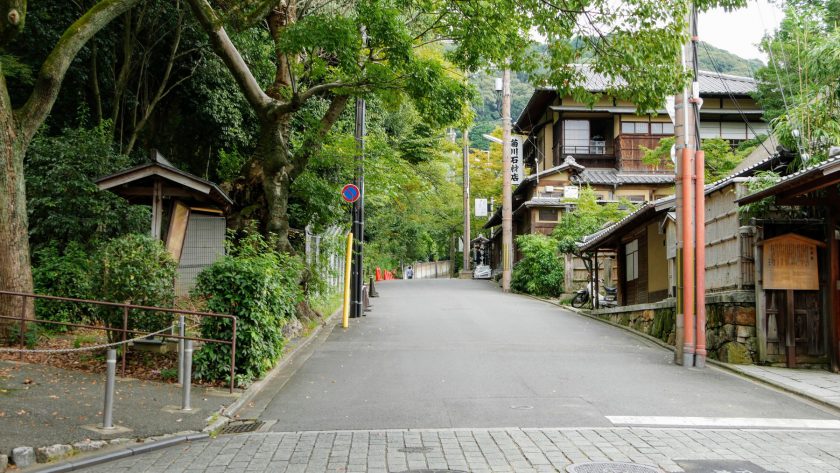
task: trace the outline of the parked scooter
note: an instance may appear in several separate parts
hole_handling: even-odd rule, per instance
[[[617,288],[604,285],[603,279],[600,279],[600,287],[604,289],[604,294],[598,294],[598,303],[599,307],[613,307],[618,305],[617,296]],[[581,308],[591,301],[594,290],[594,281],[590,281],[588,285],[582,289],[578,290],[571,302],[572,306],[576,308]]]

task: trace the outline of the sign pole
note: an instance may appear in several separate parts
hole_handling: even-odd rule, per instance
[[[354,249],[351,284],[352,288],[351,317],[356,319],[364,314],[362,306],[363,266],[364,212],[364,145],[366,104],[364,98],[356,98],[355,132],[356,148],[357,152],[356,157],[355,185],[358,189],[359,196],[353,203],[353,218],[352,233],[354,237]]]
[[[470,249],[471,234],[470,221],[471,217],[470,206],[470,175],[469,152],[469,130],[464,127],[463,134],[463,223],[464,245],[462,254],[463,258],[462,268],[460,277],[464,279],[471,279],[470,262]]]

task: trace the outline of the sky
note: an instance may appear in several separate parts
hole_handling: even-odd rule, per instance
[[[758,58],[766,63],[767,59],[766,55],[761,52],[757,46],[766,31],[772,31],[777,28],[783,16],[782,11],[767,0],[752,0],[747,7],[735,11],[727,12],[722,9],[714,9],[700,15],[698,22],[698,33],[701,40],[719,48],[726,50],[747,59]]]

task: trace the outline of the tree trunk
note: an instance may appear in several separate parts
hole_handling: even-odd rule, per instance
[[[284,252],[291,252],[292,248],[289,239],[289,228],[288,203],[291,181],[290,176],[291,170],[290,151],[288,147],[288,127],[285,120],[270,120],[263,123],[260,131],[259,146],[257,152],[263,165],[263,190],[266,201],[266,211],[263,224],[267,233],[274,234],[277,240],[277,250]]]
[[[26,145],[17,133],[3,76],[0,73],[0,90],[3,94],[0,98],[0,164],[2,168],[0,174],[0,290],[4,290],[29,293],[33,292],[33,287],[29,255],[28,226],[23,161]],[[29,319],[34,318],[33,302],[30,298],[25,301],[19,297],[0,297],[0,315],[17,317],[22,314]],[[3,319],[0,326],[10,323],[7,319]]]

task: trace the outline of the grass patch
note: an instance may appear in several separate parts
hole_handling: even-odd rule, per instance
[[[329,295],[319,297],[311,302],[311,307],[325,318],[331,315],[342,306],[343,300],[343,293],[339,292]]]

